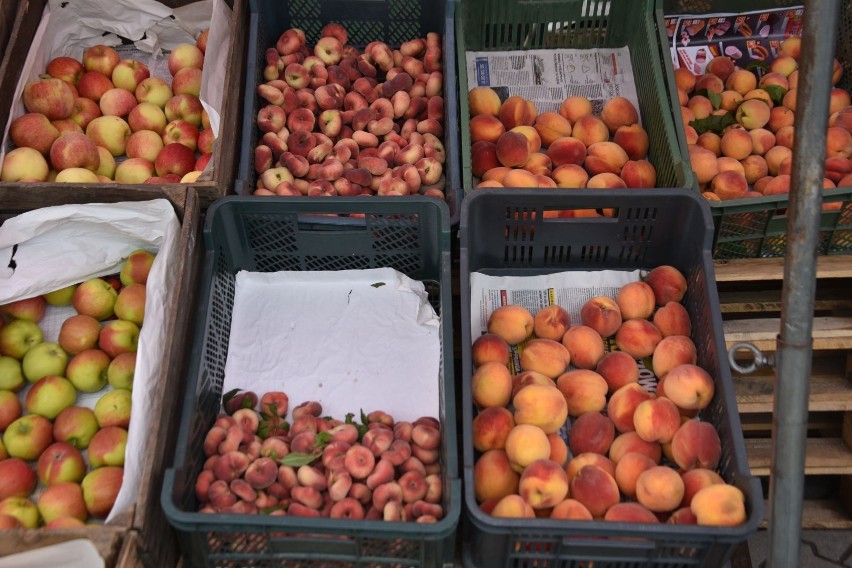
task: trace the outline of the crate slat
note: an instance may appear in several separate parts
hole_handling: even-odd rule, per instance
[[[765,351],[776,351],[776,337],[779,332],[781,324],[781,318],[766,318],[764,319],[746,319],[728,320],[723,323],[725,338],[728,348],[739,342],[751,342],[758,348]],[[852,317],[830,317],[815,317],[813,321],[813,350],[846,349],[852,349]]]
[[[852,449],[848,448],[840,438],[809,438],[806,443],[805,475],[839,475],[852,474]],[[749,466],[753,475],[760,476],[770,476],[772,454],[772,444],[771,439],[763,438],[747,438],[745,442]]]
[[[746,281],[775,280],[783,280],[784,272],[784,257],[771,258],[714,260],[714,269],[717,282]],[[837,256],[818,256],[816,279],[839,278],[852,278],[852,257],[839,255]]]
[[[816,361],[811,372],[809,403],[808,407],[810,412],[850,411],[852,407],[852,384],[845,375],[845,370],[837,360]],[[770,413],[773,409],[775,376],[770,369],[755,375],[734,377],[735,392],[740,413]]]

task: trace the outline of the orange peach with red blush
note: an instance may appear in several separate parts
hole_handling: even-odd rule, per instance
[[[638,124],[619,126],[613,135],[612,141],[624,149],[626,153],[631,160],[640,160],[646,157],[649,147],[649,137],[647,131]]]
[[[554,379],[566,371],[570,362],[570,354],[562,343],[549,339],[536,338],[527,342],[520,356],[521,369],[525,371],[536,371]]]
[[[660,462],[662,455],[662,450],[660,444],[653,442],[647,442],[641,439],[635,431],[628,431],[620,434],[614,439],[609,451],[609,456],[612,461],[617,464],[623,456],[629,453],[639,453],[648,457],[656,463]]]
[[[699,410],[705,408],[712,400],[715,390],[715,384],[711,376],[702,368],[694,364],[682,364],[671,368],[665,376],[665,395],[680,408],[687,410]]]
[[[505,365],[509,362],[510,352],[509,344],[501,337],[492,333],[486,333],[479,336],[473,343],[471,349],[472,358],[474,366],[478,367],[489,362],[497,362]]]
[[[566,164],[571,164],[582,165],[586,159],[587,153],[587,147],[582,141],[574,137],[569,136],[559,138],[553,141],[548,147],[546,154],[549,157],[554,168]]]
[[[519,96],[511,96],[505,100],[501,106],[498,117],[508,131],[517,126],[533,126],[538,113],[534,103],[531,101]]]
[[[663,377],[674,368],[686,364],[696,365],[697,359],[697,351],[694,343],[689,337],[682,335],[672,335],[662,339],[655,349],[652,358],[652,367],[655,375],[659,378]]]
[[[647,160],[630,160],[625,163],[621,171],[620,176],[624,183],[629,188],[652,188],[656,187],[656,171],[653,165]]]
[[[704,488],[693,497],[690,509],[695,516],[698,525],[721,526],[736,526],[744,523],[747,519],[745,504],[745,496],[741,490],[733,485],[721,484],[715,484]]]
[[[609,131],[605,123],[597,117],[589,115],[577,120],[573,125],[572,136],[588,147],[597,142],[604,142],[609,140]]]
[[[615,133],[619,127],[632,125],[638,123],[638,112],[630,100],[624,97],[613,97],[606,102],[601,111],[600,118],[607,127],[611,133]]]
[[[505,452],[511,468],[520,474],[530,463],[540,459],[547,459],[550,455],[551,448],[546,433],[537,426],[529,424],[520,424],[516,422],[516,426],[511,430],[506,440]]]
[[[571,327],[570,316],[566,310],[558,305],[550,305],[539,310],[534,317],[534,333],[538,338],[549,339],[556,341],[561,341],[565,333]]]
[[[635,409],[633,416],[634,427],[638,435],[645,441],[665,444],[671,441],[680,427],[681,421],[680,413],[677,406],[670,400],[664,397],[657,397],[640,403]]]
[[[668,265],[660,265],[651,270],[646,276],[644,280],[654,291],[657,306],[663,306],[669,302],[680,302],[683,298],[687,289],[687,281],[683,274],[675,267]]]
[[[615,335],[615,342],[619,349],[637,359],[641,359],[652,355],[658,343],[662,340],[662,336],[659,330],[650,321],[643,319],[629,319],[622,324]]]
[[[564,469],[557,463],[548,459],[541,459],[533,462],[526,467],[521,475],[519,482],[519,494],[535,509],[541,509],[553,507],[562,501],[567,497],[569,488],[568,479]]]
[[[513,415],[507,408],[494,406],[487,408],[479,412],[473,420],[471,429],[474,448],[481,453],[493,449],[504,449],[508,434],[515,425]]]
[[[474,372],[472,377],[471,390],[473,401],[479,408],[485,408],[493,406],[506,406],[510,400],[512,388],[512,376],[505,364],[496,362],[488,362],[477,368]]]
[[[550,519],[588,520],[594,520],[588,509],[583,504],[576,500],[568,498],[564,500],[552,508]]]
[[[512,399],[512,403],[514,407],[514,417],[516,425],[533,425],[538,427],[546,434],[558,431],[566,422],[568,415],[567,404],[563,395],[555,386],[548,386],[532,384],[520,389]]]
[[[599,412],[587,412],[575,419],[572,424],[568,436],[568,445],[573,455],[588,452],[600,453],[605,455],[615,437],[615,428],[612,420]]]
[[[497,158],[496,149],[496,144],[490,141],[480,140],[473,143],[471,147],[471,166],[473,175],[477,177],[482,177],[484,173],[493,168],[501,166]]]
[[[586,187],[592,189],[592,188],[603,189],[626,188],[626,184],[617,174],[606,172],[604,173],[600,173],[591,177],[588,181]]]
[[[667,466],[654,466],[640,473],[635,483],[636,497],[638,502],[654,512],[669,512],[678,508],[683,498],[684,490],[683,481],[678,472]]]
[[[719,436],[715,428],[711,423],[692,418],[684,421],[671,440],[671,449],[672,459],[681,469],[688,470],[698,468],[715,469],[719,462],[721,454],[721,444]]]
[[[509,304],[495,309],[491,314],[487,322],[487,326],[488,332],[497,334],[505,340],[511,345],[520,343],[532,334],[534,327],[534,317],[525,307],[513,304]]]
[[[613,393],[611,395],[607,405],[607,414],[611,419],[619,432],[624,432],[636,430],[634,421],[636,409],[643,403],[654,399],[655,395],[646,389],[638,383],[634,382],[623,386]]]
[[[612,506],[607,511],[604,517],[605,521],[617,522],[646,523],[652,524],[660,522],[655,514],[641,504],[633,502],[623,502]]]
[[[637,452],[629,452],[623,456],[616,464],[615,473],[614,477],[619,488],[622,493],[629,498],[634,498],[636,494],[636,482],[642,472],[657,466],[657,463],[645,455]]]
[[[602,411],[606,406],[607,383],[599,374],[593,371],[584,369],[574,369],[559,376],[556,382],[557,389],[563,394],[567,404],[569,416],[577,417],[587,412],[595,412]]]
[[[474,465],[474,493],[477,501],[481,502],[491,499],[499,499],[507,495],[517,493],[519,478],[519,474],[511,467],[507,454],[504,450],[488,450],[478,458]]]
[[[576,164],[564,164],[557,167],[552,171],[551,176],[554,180],[559,188],[585,188],[588,182],[589,176],[585,169],[581,166]]]
[[[698,468],[682,472],[681,475],[684,485],[684,495],[680,507],[689,507],[695,494],[702,489],[707,486],[715,484],[724,484],[725,482],[719,474],[712,470],[704,468]]]
[[[590,327],[585,325],[580,325],[569,328],[562,337],[562,343],[569,351],[571,364],[578,369],[594,369],[605,354],[604,342],[599,333]]]
[[[549,459],[564,467],[568,461],[569,453],[566,441],[557,433],[549,433],[547,436],[551,449]]]
[[[606,381],[609,387],[609,392],[613,393],[628,384],[637,382],[639,378],[639,369],[635,359],[629,355],[620,351],[615,351],[605,354],[598,363],[595,369]]]
[[[470,116],[474,116],[482,114],[487,114],[497,116],[501,106],[501,102],[499,96],[494,90],[489,87],[475,87],[468,92],[468,99]]]
[[[681,335],[690,336],[692,328],[689,314],[685,307],[679,302],[669,302],[657,309],[653,317],[653,322],[660,331],[664,338],[673,335]]]
[[[532,384],[548,386],[553,386],[553,380],[546,376],[540,373],[532,371],[523,371],[512,376],[512,398],[523,388]]]
[[[603,337],[609,337],[617,332],[622,324],[622,318],[620,310],[616,302],[611,298],[604,296],[598,296],[590,299],[585,302],[581,308],[580,313],[582,324],[592,328],[596,331]]]
[[[615,299],[621,312],[623,320],[636,319],[636,318],[647,319],[652,315],[655,307],[655,300],[654,293],[650,286],[641,280],[624,284],[617,293]]]
[[[620,502],[620,493],[616,482],[613,476],[596,466],[586,465],[578,472],[570,482],[570,496],[581,503],[587,508],[594,518],[599,519],[603,518],[607,510],[614,505]]]
[[[559,114],[566,119],[573,125],[582,117],[592,115],[593,109],[591,102],[586,97],[576,96],[572,96],[565,99],[560,105]]]
[[[584,166],[591,176],[604,173],[620,174],[624,165],[629,159],[626,153],[619,145],[612,142],[605,141],[594,143],[587,148],[587,155]]]
[[[534,127],[539,134],[542,146],[548,147],[558,138],[570,136],[572,132],[572,126],[568,119],[557,113],[553,112],[545,112],[537,116],[534,125]]]
[[[505,133],[506,129],[502,122],[495,116],[487,114],[482,114],[471,118],[469,124],[470,134],[472,142],[485,141],[496,143],[500,136]]]
[[[616,464],[606,456],[602,454],[593,452],[587,452],[578,454],[571,458],[566,467],[566,472],[570,482],[582,468],[588,465],[593,465],[600,468],[614,477]]]

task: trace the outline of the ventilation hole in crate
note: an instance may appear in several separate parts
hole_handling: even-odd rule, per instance
[[[210,560],[214,562],[228,561],[235,555],[239,555],[263,553],[268,550],[268,537],[262,533],[240,532],[223,532],[215,531],[207,533],[206,542],[210,551]],[[246,566],[249,559],[244,557],[239,560],[240,565]]]
[[[306,256],[304,259],[304,270],[344,270],[373,268],[370,257],[358,255],[348,256]]]
[[[374,262],[372,268],[387,267],[392,268],[400,272],[413,279],[418,279],[422,278],[423,270],[422,256],[418,253],[405,254],[399,253],[394,254],[377,254]]]
[[[608,256],[609,247],[605,245],[586,245],[581,247],[580,256],[580,261],[586,263],[596,263],[600,262],[602,263],[606,261]]]
[[[274,219],[264,215],[250,215],[245,215],[248,244],[248,250],[261,252],[270,251],[292,253],[298,250],[296,239],[296,224],[297,220],[295,215],[289,216],[283,219],[278,215]]]
[[[767,236],[763,241],[759,256],[762,257],[775,257],[784,256],[785,252],[787,239],[786,238],[786,233],[781,235]]]
[[[401,538],[392,540],[375,538],[364,538],[360,540],[361,548],[361,555],[365,557],[375,557],[374,560],[380,561],[375,565],[401,565],[398,560],[405,559],[418,559],[420,550],[419,542]]]
[[[404,20],[406,19],[420,21],[422,10],[421,11],[422,2],[412,2],[409,0],[391,0],[389,3],[389,12],[390,16],[393,21],[394,26],[400,23],[396,20]],[[425,33],[418,33],[407,37],[410,39],[414,37],[425,37]]]
[[[294,255],[278,254],[269,254],[267,255],[260,255],[256,256],[255,261],[256,267],[258,272],[273,272],[293,270],[302,270],[301,260],[298,254]]]
[[[567,263],[570,258],[570,246],[562,245],[557,245],[553,246],[544,246],[544,257],[543,261],[545,265],[552,265],[561,266]]]

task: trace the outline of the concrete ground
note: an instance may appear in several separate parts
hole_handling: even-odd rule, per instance
[[[801,531],[801,561],[799,565],[803,568],[835,568],[839,567],[852,568],[852,530],[835,530],[814,529]],[[769,545],[768,530],[758,530],[747,543],[752,568],[762,568],[767,566],[768,549]],[[738,559],[746,560],[736,554],[732,560],[730,568],[741,568],[744,564],[737,564]]]

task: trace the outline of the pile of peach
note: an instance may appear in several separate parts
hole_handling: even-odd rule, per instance
[[[730,57],[715,57],[707,66],[705,74],[697,77],[685,68],[675,69],[675,79],[691,165],[704,196],[711,201],[789,194],[795,123],[800,39],[793,37],[782,42],[779,56],[771,62],[767,73],[758,78],[752,71],[736,67]],[[852,106],[849,92],[835,86],[830,93],[829,126],[827,133],[824,188],[852,187]],[[692,126],[712,116],[733,116],[734,122],[720,130],[707,130],[701,134]],[[842,66],[835,59],[832,83],[836,85],[842,74]],[[717,100],[718,109],[710,99]]]
[[[433,417],[421,417],[413,422],[397,421],[385,412],[375,411],[361,417],[361,424],[354,423],[348,415],[345,421],[323,417],[320,402],[308,401],[292,409],[292,425],[285,421],[289,405],[289,397],[281,391],[266,392],[260,399],[252,392],[245,391],[232,398],[225,397],[225,412],[219,416],[204,440],[205,464],[194,485],[201,513],[267,514],[273,516],[321,517],[433,523],[443,517],[440,453],[441,432],[439,422]]]
[[[557,112],[538,113],[534,103],[519,96],[511,96],[502,102],[496,92],[487,87],[474,87],[468,94],[470,112],[471,162],[473,175],[480,180],[475,187],[578,188],[652,188],[656,185],[656,168],[646,159],[649,143],[648,133],[638,124],[638,112],[630,101],[622,97],[615,97],[605,103],[599,116],[594,116],[591,102],[584,97],[568,97]]]
[[[476,368],[472,378],[472,399],[478,410],[472,425],[473,446],[479,454],[474,467],[474,492],[482,510],[498,518],[546,518],[732,526],[746,521],[744,494],[716,473],[721,453],[721,441],[712,424],[696,417],[712,400],[716,385],[708,373],[696,364],[696,348],[691,339],[691,320],[681,301],[688,287],[684,276],[672,266],[658,266],[643,280],[623,285],[615,298],[595,297],[581,307],[581,325],[571,326],[569,314],[559,306],[547,306],[534,315],[520,305],[504,305],[493,311],[488,320],[488,331],[473,342],[472,355]],[[639,384],[640,369],[636,359],[651,358],[654,373],[659,379],[654,393]],[[508,365],[513,345],[519,345],[521,371],[513,376]],[[606,353],[605,338],[612,338],[619,349]],[[566,443],[560,432],[570,419]]]
[[[267,49],[263,75],[265,82],[256,88],[264,105],[258,112],[256,122],[261,135],[253,154],[258,179],[254,195],[334,196],[375,195],[399,196],[421,194],[444,199],[445,178],[443,171],[445,152],[442,141],[444,112],[441,38],[436,32],[404,43],[396,50],[381,42],[370,42],[362,52],[348,43],[348,33],[341,24],[331,23],[323,27],[320,38],[312,49],[306,48],[306,37],[302,30],[293,28],[283,32],[274,47]]]

